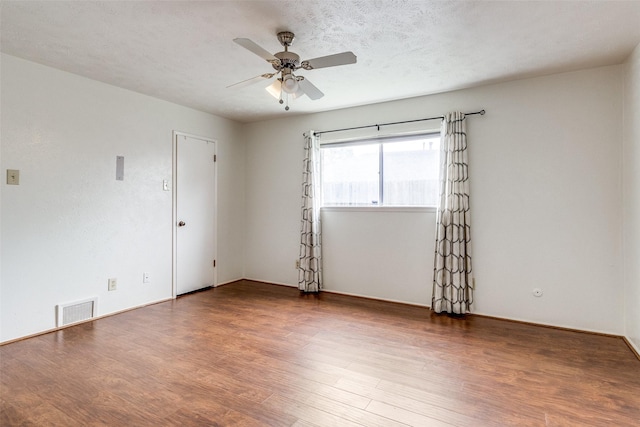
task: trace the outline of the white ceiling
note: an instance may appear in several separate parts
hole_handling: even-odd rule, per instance
[[[2,52],[131,90],[243,122],[248,122],[300,113],[315,112],[442,92],[489,83],[612,64],[622,63],[640,41],[640,1],[512,1],[504,2],[472,1],[350,0],[180,1],[0,1],[1,47]],[[292,101],[289,113],[264,90],[269,81],[239,89],[226,89],[228,85],[274,70],[262,59],[232,42],[235,37],[248,37],[272,53],[282,50],[275,33],[289,29],[297,35],[291,49],[305,59],[351,50],[357,55],[358,64],[300,72],[326,94],[317,102],[304,97]]]

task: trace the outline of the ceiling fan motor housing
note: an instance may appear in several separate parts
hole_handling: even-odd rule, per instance
[[[280,70],[285,68],[293,70],[299,68],[300,60],[300,56],[292,52],[286,51],[278,52],[273,55],[280,60],[280,65],[272,64],[273,68],[279,71]]]

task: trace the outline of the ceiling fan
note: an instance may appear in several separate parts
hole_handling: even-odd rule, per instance
[[[286,101],[285,110],[289,111],[288,98],[290,94],[294,99],[306,94],[313,101],[325,96],[319,89],[303,76],[294,74],[299,69],[309,70],[356,63],[357,57],[350,51],[301,61],[299,55],[288,50],[292,43],[295,36],[293,32],[283,31],[276,34],[280,44],[284,47],[284,51],[272,54],[248,38],[234,38],[234,42],[264,59],[271,64],[276,72],[263,74],[234,84],[227,87],[243,87],[264,80],[268,80],[276,76],[276,80],[265,89],[282,104]]]

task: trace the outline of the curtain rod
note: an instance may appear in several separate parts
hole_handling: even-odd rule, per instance
[[[438,116],[434,117],[419,119],[404,121],[385,123],[381,124],[367,125],[363,126],[346,128],[314,132],[314,136],[318,136],[324,133],[329,133],[343,131],[362,129],[376,127],[379,132],[381,126],[385,126],[392,125],[402,124],[425,121],[434,120],[443,120],[445,116]],[[476,115],[482,115],[486,114],[484,109],[476,112],[466,113],[464,112],[465,116]]]

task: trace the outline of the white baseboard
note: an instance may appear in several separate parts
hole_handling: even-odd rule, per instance
[[[640,351],[638,343],[633,342],[630,338],[619,334],[600,330],[584,329],[568,326],[545,323],[523,319],[498,316],[477,312],[471,312],[470,315],[476,315],[482,317],[493,318],[508,321],[523,323],[537,326],[553,328],[571,331],[623,338],[623,339],[640,359]],[[430,309],[430,305],[414,303],[398,300],[375,297],[327,289],[323,289],[322,292],[330,293],[360,298],[389,302]],[[248,280],[268,284],[293,287],[298,287],[295,285],[266,281],[258,279],[245,278],[244,280]]]
[[[636,356],[640,359],[640,343],[637,343],[633,341],[630,337],[625,336],[623,337],[628,346],[635,352]]]
[[[516,322],[552,328],[562,329],[564,330],[581,332],[614,337],[623,337],[621,334],[613,332],[595,329],[581,328],[559,324],[546,323],[544,322],[514,317],[508,317],[489,314],[480,312],[472,311],[470,314],[484,317]]]
[[[241,280],[244,280],[258,282],[268,284],[282,286],[292,287],[297,288],[297,284],[290,284],[279,282],[267,281],[259,279],[247,278],[245,278]]]
[[[424,308],[430,308],[430,305],[409,302],[398,300],[376,297],[371,296],[345,292],[326,289],[322,289],[322,292],[330,293],[335,294],[349,296],[366,299],[381,301],[401,304],[410,306],[414,306]]]
[[[173,298],[165,298],[116,311],[104,314],[71,324],[49,329],[24,336],[19,337],[0,342],[0,345],[4,345],[16,342],[57,331],[94,321],[141,308],[173,300]]]
[[[236,278],[238,279],[234,279],[219,283],[218,283],[213,287],[217,287],[226,285],[237,282],[245,279],[241,278]]]

